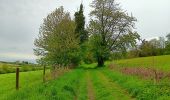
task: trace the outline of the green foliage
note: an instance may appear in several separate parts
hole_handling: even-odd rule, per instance
[[[87,63],[91,63],[93,62],[91,57],[91,53],[89,51],[87,41],[88,43],[88,33],[85,29],[85,17],[83,13],[84,11],[83,12],[84,7],[83,9],[83,4],[81,4],[80,7],[79,11],[78,11],[74,14],[75,18],[75,25],[76,23],[75,33],[79,39],[80,41],[80,53],[81,57],[80,57],[83,62]]]
[[[136,43],[136,39],[139,39],[139,37],[138,33],[132,31],[132,30],[134,27],[134,22],[137,20],[132,16],[130,16],[123,11],[120,7],[118,3],[117,3],[113,0],[93,0],[91,6],[93,9],[90,14],[91,18],[90,23],[88,28],[88,32],[91,34],[90,36],[94,37],[96,42],[94,44],[96,45],[94,45],[97,51],[94,51],[96,55],[97,63],[98,61],[98,66],[102,66],[104,65],[104,61],[108,58],[111,52],[123,50],[125,51],[127,47],[132,46]]]
[[[150,56],[155,55],[154,50],[155,49],[153,45],[150,43],[146,41],[142,41],[144,42],[142,43],[140,49],[141,51],[139,56],[142,57]]]
[[[79,45],[79,41],[75,33],[75,25],[74,21],[72,21],[68,12],[64,12],[64,8],[62,7],[60,7],[53,12],[48,15],[47,18],[44,19],[44,23],[43,24],[40,28],[39,38],[35,40],[35,46],[38,47],[34,50],[36,55],[41,57],[40,61],[41,60],[45,61],[43,62],[48,62],[48,64],[61,64],[66,66],[67,65],[72,64],[76,65],[79,63],[80,59],[79,53],[80,51]]]
[[[110,56],[110,52],[105,45],[100,45],[102,44],[101,41],[101,37],[98,35],[95,35],[91,36],[89,40],[90,46],[90,51],[92,51],[94,58],[95,56],[96,62],[100,56],[104,59],[102,60],[108,60],[109,56]]]
[[[166,47],[165,48],[165,54],[170,54],[170,32],[168,35],[167,33],[166,39],[167,37],[167,41],[165,43]]]
[[[5,64],[3,64],[2,67],[2,71],[4,71],[4,73],[11,72],[13,70],[10,70],[9,66]]]
[[[168,42],[170,42],[170,34],[169,32],[166,36]]]
[[[93,55],[93,53],[91,49],[91,45],[89,41],[87,41],[82,44],[81,45],[81,51],[82,61],[87,64],[90,64],[95,62],[96,61]]]
[[[169,44],[167,41],[165,50],[164,54],[167,54],[165,55],[170,54],[170,42]]]
[[[88,33],[85,29],[85,17],[83,13],[83,4],[81,4],[80,7],[79,11],[75,13],[74,17],[75,15],[75,21],[76,25],[75,32],[77,34],[77,38],[78,36],[80,40],[80,44],[84,43],[88,38]]]
[[[85,53],[86,55],[84,57],[83,61],[87,64],[91,64],[95,62],[96,61],[94,57],[92,52],[89,51]]]
[[[165,41],[163,40],[162,42],[161,38],[162,38],[161,36],[159,40],[155,39],[153,39],[149,41],[147,41],[143,40],[141,45],[138,47],[140,48],[135,51],[139,51],[139,55],[137,56],[142,57],[150,56],[163,55],[164,53],[163,54],[165,46]]]
[[[166,39],[163,37],[159,37],[159,39],[152,39],[148,41],[144,40],[146,39],[142,40],[142,43],[138,45],[134,48],[131,48],[130,51],[127,52],[127,54],[126,58],[131,58],[140,57],[155,56],[162,55],[166,55],[170,54],[170,43],[168,39],[168,34],[167,36],[167,41],[165,41]]]

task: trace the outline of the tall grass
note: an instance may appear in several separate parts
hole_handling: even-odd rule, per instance
[[[1,74],[0,77],[0,100],[4,100],[1,98],[5,98],[7,95],[12,94],[15,92],[16,92],[15,89],[15,73],[11,73],[9,74]],[[36,84],[42,83],[42,71],[32,71],[28,72],[20,72],[20,88],[26,88],[34,86]]]
[[[115,72],[114,70],[114,72],[106,69],[107,70],[103,70],[103,73],[115,82],[124,88],[128,90],[131,95],[132,93],[132,96],[140,100],[168,100],[170,97],[170,89],[168,84],[161,85],[157,84],[155,85],[152,81],[146,80],[142,80],[135,76],[130,76],[123,74],[119,72]]]
[[[165,71],[170,71],[170,55],[163,55],[165,56],[160,56],[144,57],[138,58],[128,59],[113,61],[113,63],[119,66],[124,67],[143,67],[154,68]]]
[[[102,74],[100,71],[101,70],[96,70],[98,69],[91,71],[92,78],[95,94],[96,100],[131,100],[131,96],[127,93],[125,93],[124,89],[123,89],[113,82],[109,81],[111,80],[107,78],[103,75]]]
[[[12,91],[14,92],[6,96],[6,98],[4,99],[11,100],[46,100],[73,100],[78,99],[83,100],[87,100],[86,91],[86,87],[84,81],[85,76],[82,75],[84,75],[82,70],[81,69],[77,69],[79,70],[76,70],[66,73],[62,76],[55,80],[50,81],[44,84],[45,83],[41,83],[41,82],[33,86],[29,86],[21,89],[18,91]]]

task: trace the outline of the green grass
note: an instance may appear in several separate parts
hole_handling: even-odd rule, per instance
[[[82,64],[78,67],[80,68],[87,69],[93,69],[97,67],[97,63],[92,63],[94,64]]]
[[[131,76],[123,74],[119,72],[113,71],[106,69],[107,70],[102,70],[102,71],[104,74],[105,75],[113,81],[120,85],[121,87],[125,89],[134,97],[139,100],[169,100],[170,96],[170,87],[169,89],[170,85],[168,84],[154,84],[152,81],[148,80],[142,80],[135,76]]]
[[[32,64],[18,64],[4,63],[0,63],[0,74],[10,73],[14,73],[16,71],[16,67],[19,67],[21,72],[31,71],[40,70],[42,69],[42,67]]]
[[[163,55],[165,56],[160,56],[148,57],[144,57],[138,58],[128,59],[113,61],[113,63],[119,66],[124,67],[143,67],[154,68],[165,71],[170,71],[170,55]]]
[[[93,99],[94,100],[136,100],[134,99],[141,100],[167,100],[170,96],[170,89],[167,83],[162,86],[159,84],[154,85],[153,81],[149,80],[143,80],[136,76],[126,75],[116,71],[109,70],[107,67],[103,68],[95,68],[96,64],[87,65],[83,64],[80,68],[71,70],[72,71],[67,72],[56,79],[54,80],[49,81],[45,83],[42,82],[42,71],[26,72],[21,72],[20,77],[20,90],[18,91],[15,90],[15,74],[1,74],[0,77],[0,100],[89,100],[89,98]],[[81,68],[82,66],[86,68]]]
[[[46,83],[42,83],[41,76],[41,72],[33,72],[32,75],[28,74],[24,77],[26,78],[20,83],[25,85],[18,91],[15,90],[15,82],[7,83],[6,81],[10,82],[9,81],[8,79],[13,78],[11,77],[14,75],[0,76],[2,77],[1,81],[3,81],[0,86],[4,87],[3,88],[0,94],[0,100],[24,100],[22,99],[27,100],[54,100],[58,99],[63,100],[73,100],[76,98],[79,100],[87,100],[87,90],[85,76],[84,71],[83,71],[80,69],[77,70],[74,70],[70,72],[65,73],[65,74],[57,79]],[[29,76],[32,78],[30,82],[27,81]],[[23,75],[21,74],[20,76],[24,76],[24,73]],[[10,77],[7,79],[4,77]],[[4,86],[5,85],[7,86]]]
[[[91,77],[92,77],[93,84],[96,96],[95,95],[96,99],[97,100],[132,100],[131,95],[126,92],[127,91],[122,88],[117,84],[109,79],[103,74],[102,74],[100,70],[93,70],[91,71],[90,71],[92,75]]]
[[[6,95],[11,94],[15,92],[16,92],[15,89],[15,73],[12,73],[8,74],[1,74],[0,77],[0,100],[3,100],[1,99],[6,97]],[[20,72],[20,88],[25,88],[33,86],[36,84],[42,83],[42,71],[32,71],[28,72]]]

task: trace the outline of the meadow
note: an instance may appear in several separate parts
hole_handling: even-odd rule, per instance
[[[111,63],[113,63],[119,66],[120,67],[142,67],[149,68],[153,68],[165,71],[170,71],[170,55],[162,55],[164,56],[160,56],[144,57],[130,59],[126,59],[114,61]]]
[[[15,72],[17,67],[20,68],[21,73],[22,72],[31,71],[40,70],[43,68],[35,64],[23,64],[19,63],[21,64],[9,63],[5,62],[4,64],[4,62],[0,62],[0,74],[10,73],[14,73]]]
[[[151,79],[145,79],[141,78],[136,75],[130,75],[122,72],[118,70],[112,69],[108,67],[110,63],[115,63],[115,61],[111,62],[107,62],[106,67],[102,68],[95,68],[96,64],[92,64],[88,65],[84,64],[75,69],[71,69],[71,70],[66,72],[58,77],[52,80],[47,81],[43,84],[42,77],[42,71],[21,72],[20,76],[20,89],[15,91],[15,73],[7,74],[0,74],[0,100],[169,100],[170,96],[170,90],[169,79],[165,80],[161,80],[160,82],[156,83]],[[132,67],[139,67],[140,64],[148,63],[147,59],[152,59],[149,57],[144,58],[139,58],[131,59],[116,61],[119,66],[125,65],[126,61],[135,62],[133,66],[130,62],[127,66]],[[158,56],[157,59],[167,59],[170,56]],[[168,67],[168,62],[165,60],[159,61],[161,62],[167,63]],[[165,69],[169,68],[165,66]],[[146,60],[147,62],[143,62]],[[160,68],[159,66],[156,68]]]

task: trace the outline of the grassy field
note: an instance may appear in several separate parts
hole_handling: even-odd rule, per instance
[[[57,99],[66,100],[74,100],[75,96],[77,98],[81,98],[85,100],[86,100],[87,96],[86,95],[86,86],[85,74],[81,71],[83,70],[75,70],[65,74],[61,77],[60,77],[56,80],[50,81],[46,83],[42,83],[42,72],[39,71],[35,72],[26,72],[21,74],[20,76],[23,76],[24,79],[22,81],[22,77],[21,80],[22,88],[18,91],[15,90],[15,78],[11,76],[15,76],[12,74],[8,74],[5,76],[6,74],[2,75],[1,77],[1,81],[3,81],[0,85],[0,87],[4,87],[1,90],[0,96],[0,100],[23,100],[24,97],[24,100],[50,100],[48,99],[53,100]],[[10,81],[8,80],[13,80],[14,82],[8,83],[5,81]],[[33,75],[31,75],[27,73],[31,73]],[[8,78],[5,78],[6,76]],[[30,76],[30,81],[29,79]]]
[[[134,76],[125,75],[119,72],[114,71],[106,68],[102,68],[98,69],[75,69],[71,71],[66,73],[60,77],[54,80],[44,83],[42,83],[41,77],[41,73],[40,71],[34,72],[30,72],[22,73],[21,76],[22,76],[21,87],[19,91],[15,91],[14,76],[13,74],[7,74],[7,76],[0,76],[2,83],[1,81],[0,87],[4,87],[1,90],[0,96],[0,100],[54,100],[137,100],[167,100],[170,96],[170,89],[166,85],[160,88],[159,85],[154,85],[152,81],[139,79],[138,77]],[[9,80],[13,80],[13,83],[12,81],[10,82]],[[30,75],[28,74],[25,73],[30,73]]]
[[[12,73],[8,74],[1,74],[0,77],[0,100],[2,100],[8,96],[6,95],[13,94],[15,91],[16,93],[15,88],[15,73]],[[35,84],[39,84],[42,83],[42,71],[32,71],[28,72],[21,72],[20,75],[20,86],[21,90],[23,88],[28,88],[34,86]]]
[[[21,72],[20,77],[20,90],[16,91],[15,88],[15,73],[7,74],[0,74],[0,100],[170,100],[170,86],[169,84],[170,80],[166,83],[162,82],[156,83],[152,80],[139,78],[138,76],[134,75],[130,75],[123,73],[118,70],[110,69],[107,66],[103,68],[96,68],[96,64],[88,65],[84,64],[79,67],[70,71],[66,72],[59,77],[53,80],[48,81],[45,83],[42,82],[42,71]],[[116,61],[116,64],[119,64],[119,66],[125,66],[127,61],[127,67],[139,67],[140,64],[145,67],[149,67],[149,60],[153,57],[147,57],[143,58],[139,58],[131,59]],[[169,65],[167,60],[170,56],[159,56],[153,58],[163,64],[165,69],[169,69],[167,66]],[[161,69],[160,64],[155,64],[156,68]],[[111,62],[107,62],[106,65],[107,65]]]
[[[144,57],[138,58],[128,59],[113,61],[113,63],[119,66],[124,67],[142,67],[155,68],[160,70],[169,71],[170,71],[170,55],[163,55],[165,56],[160,56],[148,57]]]
[[[43,68],[41,67],[40,67],[34,64],[20,64],[8,63],[4,63],[0,62],[0,74],[10,73],[14,73],[16,71],[16,67],[19,67],[21,69],[19,70],[23,72],[30,71],[40,70]]]

